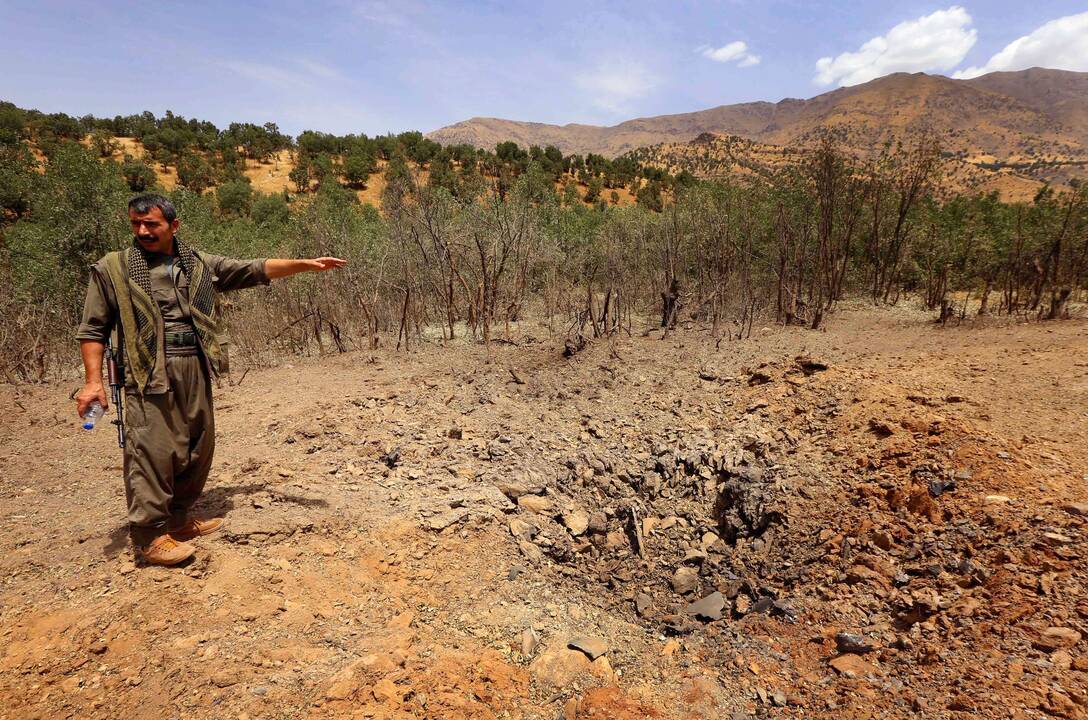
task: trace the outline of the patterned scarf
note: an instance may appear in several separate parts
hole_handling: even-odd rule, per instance
[[[190,286],[189,299],[195,328],[198,335],[203,339],[205,335],[216,332],[217,324],[214,319],[215,295],[211,274],[192,248],[175,237],[175,244],[180,265],[188,278]],[[128,276],[148,297],[152,297],[150,275],[145,251],[135,244],[128,250]]]

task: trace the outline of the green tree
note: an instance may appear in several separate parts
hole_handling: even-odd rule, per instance
[[[407,165],[405,158],[401,155],[393,155],[385,169],[386,188],[383,193],[383,207],[387,206],[394,207],[402,201],[406,195],[413,194],[416,190],[415,180]]]
[[[0,102],[0,145],[12,145],[18,143],[29,135],[29,130],[25,111],[8,102]]]
[[[457,175],[457,182],[455,196],[463,202],[470,202],[474,201],[486,192],[486,181],[478,170],[475,160],[462,165]]]
[[[457,177],[455,173],[451,162],[448,156],[444,154],[441,154],[431,161],[428,185],[431,187],[439,187],[444,188],[452,194],[456,194],[457,190]]]
[[[320,153],[313,158],[311,165],[311,175],[316,181],[319,188],[323,187],[328,184],[339,184],[330,182],[335,180],[337,174],[334,168],[331,156],[325,153]]]
[[[527,152],[519,147],[518,144],[512,141],[505,141],[496,145],[495,154],[501,161],[509,163],[520,163],[528,160],[529,156]]]
[[[257,194],[252,203],[250,215],[254,222],[261,226],[269,225],[284,224],[290,219],[290,210],[286,200],[282,194]]]
[[[636,197],[637,203],[641,206],[656,212],[662,212],[664,205],[662,191],[662,184],[656,180],[650,182],[646,185],[638,190]]]
[[[678,192],[694,186],[697,182],[697,178],[692,173],[685,169],[677,174],[674,179],[674,186]]]
[[[110,158],[120,147],[110,132],[104,129],[95,129],[90,136],[90,145],[101,158]]]
[[[374,157],[360,150],[354,150],[345,156],[342,165],[342,174],[351,187],[364,187],[369,177],[376,170],[376,163]]]
[[[221,214],[229,216],[241,216],[248,215],[252,206],[253,194],[252,186],[248,179],[243,178],[230,181],[219,186],[216,190],[216,199]]]
[[[603,186],[603,180],[598,177],[589,177],[587,184],[587,191],[584,198],[585,202],[591,204],[596,203],[600,196]]]
[[[215,177],[214,169],[201,154],[187,154],[178,162],[177,167],[178,180],[181,185],[198,194],[202,193],[214,183]]]
[[[112,163],[103,163],[89,150],[75,143],[66,142],[58,147],[44,174],[31,193],[27,218],[15,224],[7,236],[13,262],[11,266],[18,301],[35,304],[49,301],[59,317],[73,324],[78,317],[85,287],[87,268],[107,251],[123,247],[131,233],[123,211],[130,192]]]
[[[563,188],[562,198],[564,206],[569,208],[577,206],[580,202],[580,197],[577,188],[577,183],[568,180],[564,185]]]
[[[121,173],[130,190],[135,193],[144,192],[155,186],[157,179],[155,172],[147,163],[126,153],[121,164]]]
[[[310,191],[313,178],[312,169],[312,164],[309,156],[299,151],[296,157],[296,162],[289,174],[289,180],[295,185],[297,193],[305,193]]]
[[[13,144],[0,144],[0,225],[5,220],[5,216],[10,215],[17,217],[23,215],[29,210],[32,192],[39,177],[36,171],[38,165],[30,151],[22,142]]]

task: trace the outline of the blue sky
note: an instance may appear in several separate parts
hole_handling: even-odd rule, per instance
[[[737,102],[810,96],[899,70],[970,74],[1038,65],[1088,71],[1088,0],[922,2],[901,0],[845,3],[828,0],[695,0],[543,2],[456,2],[421,0],[316,0],[285,2],[73,2],[0,0],[0,99],[46,111],[107,116],[168,109],[224,125],[232,121],[275,122],[292,135],[304,129],[375,134],[413,129],[427,131],[477,115],[555,123],[613,124],[633,117],[686,112]]]

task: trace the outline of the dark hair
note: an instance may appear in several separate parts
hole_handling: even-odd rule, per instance
[[[148,214],[152,208],[159,208],[165,220],[169,223],[176,219],[177,213],[175,206],[169,199],[161,195],[150,193],[146,193],[135,196],[128,202],[128,209],[139,215]]]

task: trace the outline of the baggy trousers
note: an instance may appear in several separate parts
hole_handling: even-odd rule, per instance
[[[124,474],[130,531],[134,542],[141,547],[168,529],[185,523],[190,508],[201,495],[211,467],[215,442],[214,421],[211,388],[203,358],[198,354],[167,357],[166,370],[170,388],[167,393],[148,395],[126,392],[125,422],[126,440],[123,454]]]

